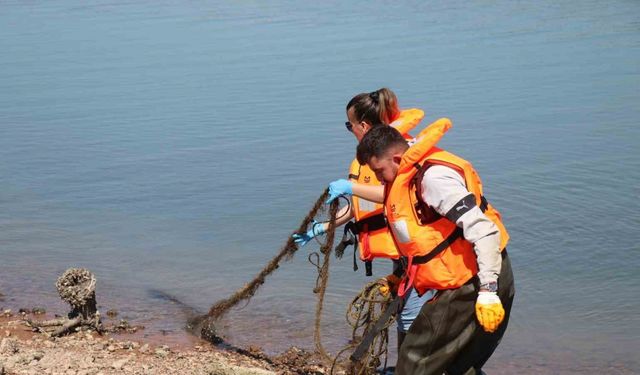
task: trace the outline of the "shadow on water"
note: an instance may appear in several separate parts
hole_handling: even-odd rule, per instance
[[[161,300],[172,304],[177,306],[186,316],[190,318],[197,315],[201,315],[204,313],[194,307],[187,304],[179,299],[175,296],[161,290],[157,289],[149,289],[148,293],[151,298]]]
[[[224,341],[224,339],[216,334],[216,330],[212,319],[207,319],[208,315],[194,307],[184,302],[177,297],[167,292],[157,289],[148,289],[148,293],[151,298],[164,301],[178,307],[186,319],[184,327],[185,331],[192,335],[204,339],[221,348],[241,352],[242,348],[237,348],[230,344]],[[202,334],[207,331],[210,334]],[[207,329],[203,330],[206,324]]]
[[[278,365],[275,361],[267,355],[261,350],[251,346],[247,349],[235,346],[226,341],[221,337],[215,334],[216,330],[214,324],[216,322],[203,312],[192,306],[182,301],[172,294],[156,289],[149,289],[148,292],[151,298],[161,300],[172,304],[178,307],[185,316],[185,331],[192,335],[206,340],[221,349],[235,352],[248,357],[266,362],[270,365]],[[208,334],[203,334],[203,332],[208,332]],[[207,325],[206,329],[203,328]]]

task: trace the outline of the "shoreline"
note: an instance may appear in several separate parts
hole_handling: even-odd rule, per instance
[[[162,343],[159,338],[141,338],[129,333],[100,335],[93,331],[82,331],[58,338],[50,338],[34,331],[24,323],[21,316],[12,315],[0,317],[0,374],[34,374],[68,374],[81,375],[134,374],[205,374],[264,375],[277,373],[269,369],[269,363],[228,351],[221,350],[206,342],[191,347],[182,345],[170,346]]]
[[[303,374],[325,374],[325,369],[314,359],[312,354],[296,348],[291,348],[281,355],[270,357],[257,347],[250,347],[246,349],[231,347],[220,347],[196,337],[189,343],[169,344],[163,335],[144,336],[137,333],[115,333],[101,335],[91,330],[83,330],[58,338],[53,338],[41,333],[35,332],[23,321],[27,317],[39,320],[49,318],[44,314],[39,315],[7,313],[6,309],[0,317],[0,375],[12,375],[23,374],[28,375],[51,374],[84,375],[133,374],[207,374],[234,375]]]

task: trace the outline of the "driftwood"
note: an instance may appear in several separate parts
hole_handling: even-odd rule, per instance
[[[103,333],[105,330],[102,325],[99,312],[97,306],[95,293],[96,279],[94,275],[86,269],[78,268],[70,268],[64,272],[64,274],[57,279],[56,287],[61,298],[66,302],[70,304],[72,309],[67,316],[45,321],[37,321],[28,319],[24,322],[36,331],[44,333],[54,337],[59,337],[83,328],[88,329],[92,329],[99,333]]]

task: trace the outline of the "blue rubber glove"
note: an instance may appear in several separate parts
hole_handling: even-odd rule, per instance
[[[324,223],[320,223],[314,220],[313,220],[311,224],[311,228],[305,233],[300,233],[293,234],[293,238],[295,243],[296,243],[301,247],[305,246],[307,243],[315,237],[327,233],[324,227]]]
[[[329,197],[325,203],[328,204],[330,203],[338,197],[344,195],[353,195],[352,188],[353,184],[351,181],[344,179],[340,179],[335,181],[334,181],[329,184]]]

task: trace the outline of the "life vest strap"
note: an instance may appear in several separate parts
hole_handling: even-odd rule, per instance
[[[457,240],[463,238],[463,229],[457,226],[456,229],[445,239],[440,243],[431,251],[425,255],[408,257],[408,258],[403,257],[402,259],[405,270],[405,276],[400,284],[398,295],[405,295],[413,285],[414,278],[417,271],[418,265],[427,263],[450,246]],[[484,213],[488,207],[488,203],[485,197],[482,195],[480,208]]]
[[[356,232],[355,222],[349,221],[344,227],[343,237],[338,245],[336,246],[335,251],[338,254],[343,254],[346,248],[351,245],[354,245],[353,260],[353,270],[357,272],[358,268],[356,259],[356,255],[358,248],[358,242],[356,238]]]
[[[353,259],[353,270],[357,272],[358,268],[356,254],[358,250],[358,244],[357,235],[363,236],[362,241],[366,247],[368,243],[368,232],[372,230],[376,230],[378,229],[369,229],[368,225],[372,225],[376,228],[380,225],[378,216],[381,216],[385,224],[382,228],[386,228],[386,220],[383,214],[379,214],[356,222],[348,222],[344,227],[344,233],[342,239],[335,249],[336,253],[342,254],[348,246],[352,245],[354,246]],[[365,262],[365,272],[366,276],[372,276],[372,263],[370,260]],[[363,223],[363,230],[359,229],[358,223]]]
[[[410,290],[413,286],[418,267],[418,264],[414,263],[415,257],[407,256],[408,262],[405,268],[405,277],[400,281],[397,293],[399,297],[404,297]]]
[[[355,222],[356,227],[357,231],[356,234],[359,234],[363,232],[370,232],[382,229],[387,228],[387,221],[383,213],[378,213],[380,214],[373,215],[362,219]]]
[[[414,282],[419,265],[427,263],[450,246],[455,241],[463,236],[463,229],[458,227],[448,237],[435,247],[432,251],[425,255],[419,256],[410,256],[402,259],[406,262],[405,271],[405,275],[399,285],[398,292],[398,296],[404,297],[414,285]]]
[[[457,227],[449,236],[436,246],[433,250],[428,253],[424,255],[418,256],[413,257],[413,264],[423,264],[428,262],[450,246],[458,239],[463,237],[463,228]]]
[[[369,233],[366,229],[362,231],[360,231],[359,238],[361,243],[362,241],[363,251],[366,255],[371,253],[369,239]],[[366,261],[365,262],[365,275],[368,276],[372,276],[372,263],[370,260]],[[354,250],[354,263],[355,261],[355,248]]]

